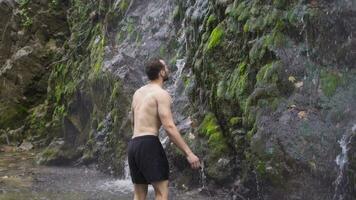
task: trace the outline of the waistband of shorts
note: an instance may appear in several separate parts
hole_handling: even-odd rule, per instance
[[[138,136],[130,139],[130,141],[136,141],[148,139],[159,139],[159,137],[155,135],[141,135],[143,136]]]

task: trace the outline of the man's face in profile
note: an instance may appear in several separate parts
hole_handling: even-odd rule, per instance
[[[159,61],[163,63],[165,67],[164,68],[164,76],[162,76],[163,80],[163,82],[167,81],[169,78],[169,71],[168,67],[165,62],[164,60],[161,60]]]

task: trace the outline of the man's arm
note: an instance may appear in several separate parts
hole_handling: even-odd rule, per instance
[[[132,131],[134,134],[134,112],[133,101],[132,99],[131,108],[130,114],[131,118],[131,123]]]
[[[131,113],[131,121],[132,133],[134,130],[134,112],[132,108]]]
[[[163,91],[162,94],[158,100],[157,98],[158,108],[158,113],[163,126],[167,133],[171,141],[185,154],[188,161],[193,169],[198,169],[200,166],[200,162],[198,157],[193,153],[180,134],[175,124],[174,123],[171,111],[171,98],[167,91]]]

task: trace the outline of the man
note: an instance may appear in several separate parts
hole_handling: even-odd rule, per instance
[[[134,93],[131,108],[132,115],[131,116],[133,135],[128,145],[128,158],[131,177],[134,184],[134,200],[142,200],[146,199],[148,184],[152,184],[155,191],[155,196],[156,200],[168,200],[168,189],[169,167],[168,161],[164,150],[158,136],[158,130],[162,124],[170,139],[185,155],[187,159],[193,169],[198,169],[200,166],[199,158],[193,153],[181,136],[172,118],[171,107],[172,99],[168,92],[162,88],[164,82],[168,80],[169,74],[169,68],[162,59],[156,58],[148,62],[145,66],[145,71],[149,79],[149,83],[141,87]]]

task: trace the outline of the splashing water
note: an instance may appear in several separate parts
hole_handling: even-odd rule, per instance
[[[206,176],[204,170],[204,163],[202,160],[201,164],[201,168],[200,172],[201,176],[201,190],[204,190],[206,186]]]
[[[111,180],[103,182],[101,182],[98,184],[98,188],[102,190],[108,191],[112,193],[120,192],[128,194],[133,192],[133,185],[131,181],[129,169],[128,161],[126,158],[124,168],[124,175],[123,179]]]
[[[348,153],[349,147],[348,147],[351,142],[352,138],[352,134],[344,134],[339,143],[342,150],[340,154],[337,156],[335,161],[339,168],[338,176],[334,182],[335,186],[335,191],[334,195],[333,200],[344,200],[347,187],[347,182],[348,182],[346,173],[348,162]],[[356,130],[356,128],[355,124],[352,130],[355,128]]]
[[[104,191],[108,191],[114,194],[119,192],[120,193],[129,194],[133,193],[133,182],[132,184],[129,168],[128,159],[125,160],[124,169],[124,177],[121,179],[115,179],[103,182],[101,182],[98,184],[98,188]],[[149,186],[148,190],[149,192],[153,191],[153,190],[152,186]]]

